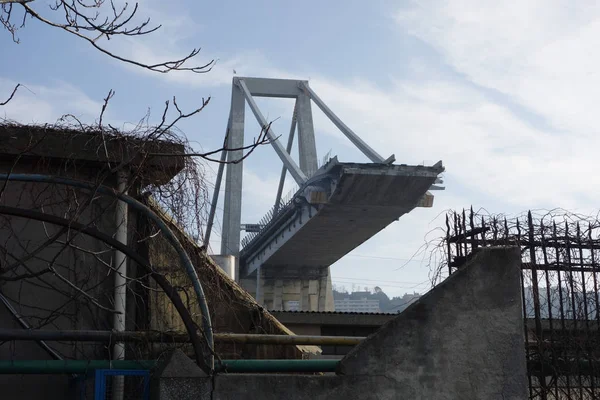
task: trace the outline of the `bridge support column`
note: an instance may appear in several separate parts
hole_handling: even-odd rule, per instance
[[[298,309],[302,311],[334,311],[332,285],[328,267],[304,267],[262,266],[253,273],[259,273],[253,280],[241,279],[241,285],[255,296],[260,305],[271,310],[284,310],[290,301],[299,302]]]
[[[243,157],[243,150],[237,150],[228,152],[228,164],[226,170],[226,176],[224,206],[224,214],[222,228],[221,251],[221,255],[229,255],[238,256],[240,248],[241,212],[242,198],[242,188],[243,162],[235,163],[231,162],[239,160]],[[232,85],[232,94],[229,129],[228,148],[243,148],[244,142],[245,97],[237,85]]]
[[[305,94],[302,93],[298,95],[297,104],[298,138],[299,158],[300,168],[308,177],[312,176],[317,169],[318,165],[316,146],[311,105],[310,98]]]
[[[318,282],[318,311],[334,311],[332,306],[328,306],[327,301],[327,296],[331,284],[330,269],[326,268],[323,275]]]

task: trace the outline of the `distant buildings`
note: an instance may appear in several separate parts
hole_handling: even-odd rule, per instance
[[[344,312],[386,313],[397,313],[401,312],[411,304],[421,297],[421,294],[415,292],[411,293],[406,293],[402,296],[394,297],[390,299],[379,287],[375,287],[373,291],[369,291],[366,287],[364,291],[356,291],[349,293],[343,289],[340,291],[333,289],[335,311]]]
[[[359,299],[353,299],[349,298],[339,299],[334,300],[335,311],[344,312],[360,312],[375,313],[380,312],[380,304],[379,300],[374,300],[364,297]]]

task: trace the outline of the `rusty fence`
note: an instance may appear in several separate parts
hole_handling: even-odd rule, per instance
[[[444,243],[447,263],[443,267],[451,274],[467,262],[482,246],[519,246],[522,256],[522,279],[523,313],[525,320],[525,351],[528,365],[529,399],[600,399],[600,379],[598,379],[600,355],[600,320],[598,291],[600,276],[600,221],[596,218],[589,218],[562,211],[538,213],[531,212],[512,218],[478,213],[471,211],[453,212],[446,215],[446,235]]]

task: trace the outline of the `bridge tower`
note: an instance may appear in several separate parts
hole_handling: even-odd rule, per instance
[[[338,118],[310,87],[307,81],[299,80],[233,77],[231,105],[224,144],[229,151],[222,151],[220,164],[204,244],[209,242],[221,184],[225,173],[224,209],[220,254],[213,258],[261,304],[270,309],[297,309],[305,311],[334,311],[330,265],[402,215],[418,206],[432,207],[433,196],[428,190],[443,189],[433,184],[442,182],[437,176],[444,170],[440,162],[431,167],[394,165],[395,157],[383,158]],[[273,207],[258,224],[242,224],[241,216],[242,206],[243,162],[234,162],[243,159],[245,110],[246,103],[269,139],[270,143],[283,164]],[[319,169],[311,106],[313,102],[371,162],[367,164],[341,163],[334,157]],[[295,103],[287,146],[284,147],[255,102],[254,97],[293,98]],[[300,189],[290,200],[282,200],[283,186],[288,171]],[[298,163],[292,158],[291,152],[297,130],[298,140]],[[247,236],[240,240],[242,230],[246,230]]]

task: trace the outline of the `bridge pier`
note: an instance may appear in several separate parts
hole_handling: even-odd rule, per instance
[[[239,256],[240,248],[240,237],[243,173],[243,163],[242,159],[244,154],[243,148],[244,144],[245,100],[240,89],[236,85],[232,85],[232,91],[231,106],[227,134],[227,147],[234,150],[230,150],[227,155],[227,162],[229,163],[226,170],[224,206],[221,245],[221,254],[226,255]]]
[[[242,287],[255,297],[260,305],[270,310],[326,311],[334,311],[333,294],[329,267],[316,268],[312,267],[279,267],[263,266],[256,272],[260,271],[260,281],[257,281],[257,275],[239,280]]]
[[[330,310],[328,310],[328,297],[332,298],[331,299],[331,303],[333,303],[333,298],[331,277],[330,270],[331,269],[327,268],[327,274],[319,279],[319,290],[318,307],[318,311],[335,311],[335,306]]]
[[[310,99],[306,94],[300,93],[297,98],[298,139],[299,160],[300,168],[308,177],[312,176],[316,171],[318,167],[318,163],[313,123],[312,113]]]
[[[310,305],[310,281],[306,279],[302,279],[304,280],[301,280],[301,301],[299,306],[299,310],[302,311],[312,311]]]

